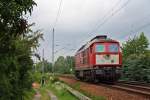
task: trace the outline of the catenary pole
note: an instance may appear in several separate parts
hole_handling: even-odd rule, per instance
[[[44,48],[42,54],[43,57],[42,62],[43,60],[42,67],[42,73],[44,76]]]
[[[52,71],[54,74],[54,33],[55,31],[53,27],[52,36]]]

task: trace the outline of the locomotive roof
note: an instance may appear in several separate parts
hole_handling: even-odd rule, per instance
[[[94,43],[99,42],[112,42],[119,43],[115,40],[113,40],[109,38],[108,39],[106,35],[100,35],[98,36],[97,36],[93,38],[88,42],[86,44],[82,45],[83,46],[79,49],[78,50],[77,52],[80,52],[86,49],[91,45]]]
[[[100,35],[98,36],[97,36],[91,39],[90,41],[92,41],[96,39],[107,39],[107,36],[105,35]]]

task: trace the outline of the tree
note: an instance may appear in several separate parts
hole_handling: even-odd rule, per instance
[[[29,27],[33,25],[28,24],[27,20],[23,17],[25,14],[29,13],[31,14],[33,7],[33,6],[37,4],[32,0],[0,0],[0,50],[0,80],[1,78],[0,85],[0,99],[3,100],[22,100],[22,96],[23,96],[25,91],[30,89],[31,87],[32,79],[31,75],[31,71],[33,64],[33,60],[30,58],[33,56],[34,48],[35,48],[39,45],[38,41],[42,36],[42,34],[38,31],[33,33]]]
[[[48,62],[47,60],[41,61],[39,62],[35,65],[35,71],[37,71],[37,72],[42,72],[42,67],[44,67],[44,71],[45,73],[52,72],[52,63]],[[44,65],[44,66],[43,66]]]
[[[65,74],[69,74],[74,72],[74,67],[75,63],[74,58],[73,56],[68,56],[64,58],[65,57],[62,56],[58,57],[58,58],[55,63],[54,66],[55,72]]]
[[[5,38],[7,34],[8,35],[12,38],[11,36],[14,36],[21,35],[26,32],[27,26],[27,20],[24,19],[23,16],[24,15],[28,13],[32,14],[31,13],[33,9],[33,6],[37,4],[32,0],[0,0],[0,24],[1,30],[0,28],[1,34],[1,38],[3,34],[3,38]]]
[[[135,37],[132,39],[127,40],[125,44],[123,44],[123,50],[122,48],[123,54],[123,58],[125,59],[132,54],[137,54],[137,55],[141,54],[145,54],[147,51],[147,49],[149,44],[148,40],[144,34],[143,32],[142,32],[139,37]]]
[[[65,73],[65,65],[66,67],[65,62],[65,58],[62,56],[58,57],[58,58],[55,63],[54,66],[54,71],[58,73]]]
[[[126,78],[128,78],[130,80],[137,81],[141,81],[150,82],[150,66],[149,68],[150,64],[150,56],[145,55],[141,54],[137,56],[138,55],[132,54],[134,55],[129,56],[124,63],[124,66],[126,66],[126,70],[124,70]]]
[[[65,61],[67,69],[67,72],[70,73],[74,73],[75,63],[74,57],[72,56],[66,56],[66,61]]]
[[[123,67],[124,77],[130,79],[128,80],[143,81],[149,82],[150,80],[150,59],[149,61],[150,57],[148,47],[149,43],[147,38],[146,37],[143,32],[142,32],[139,37],[134,37],[133,39],[129,39],[124,45],[123,43],[123,50],[122,48],[123,54]]]

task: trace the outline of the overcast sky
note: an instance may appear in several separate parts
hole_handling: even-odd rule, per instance
[[[62,4],[61,9],[60,16],[58,16],[58,20],[55,27],[55,46],[55,51],[60,51],[55,54],[55,58],[56,58],[61,55],[65,56],[68,55],[74,55],[76,51],[80,46],[88,41],[88,40],[97,35],[101,35],[106,34],[109,38],[116,39],[121,42],[122,42],[126,41],[129,37],[133,37],[134,35],[138,35],[138,33],[143,32],[145,32],[145,34],[148,38],[150,41],[150,0],[62,0]],[[35,22],[36,26],[33,28],[34,30],[38,29],[42,29],[43,34],[44,32],[44,37],[45,41],[40,41],[41,44],[37,52],[41,55],[42,53],[42,49],[44,49],[45,53],[45,58],[50,61],[51,61],[52,28],[54,24],[58,11],[60,0],[35,0],[37,4],[37,8],[35,6],[31,17],[29,17],[30,22]],[[60,49],[63,48],[65,49]]]

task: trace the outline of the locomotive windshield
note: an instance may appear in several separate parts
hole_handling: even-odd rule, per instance
[[[105,50],[105,46],[101,44],[97,44],[96,47],[95,51],[98,52],[104,52]]]
[[[110,44],[109,47],[109,52],[118,52],[119,50],[118,44]]]
[[[95,52],[99,53],[104,52],[119,52],[119,45],[115,43],[110,43],[108,44],[96,44],[95,47]]]

